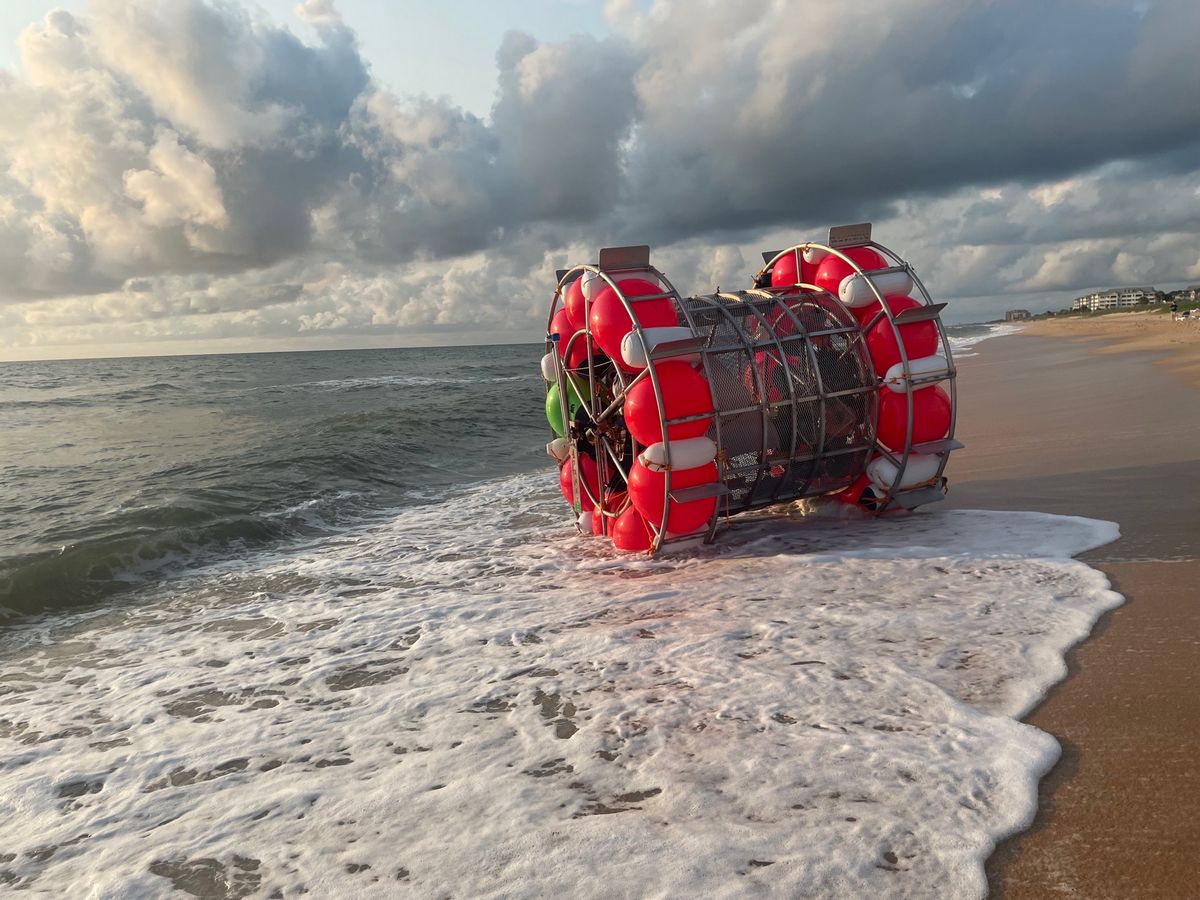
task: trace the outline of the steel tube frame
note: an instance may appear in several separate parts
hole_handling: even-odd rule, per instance
[[[755,470],[737,512],[809,495],[822,460],[858,453],[864,458],[850,471],[859,473],[876,451],[893,462],[898,471],[874,510],[878,515],[895,503],[897,495],[941,483],[949,452],[953,449],[957,415],[957,374],[946,329],[938,316],[933,317],[947,370],[914,376],[898,323],[871,275],[840,249],[810,241],[777,253],[764,267],[760,275],[789,253],[795,255],[798,274],[803,251],[816,248],[845,262],[865,282],[881,309],[866,326],[846,325],[809,330],[789,303],[808,295],[833,296],[810,283],[682,299],[667,277],[652,265],[602,269],[597,265],[578,265],[563,273],[555,290],[547,322],[546,351],[554,353],[554,382],[558,387],[563,428],[572,465],[574,495],[581,506],[584,495],[592,501],[603,532],[630,504],[629,494],[617,507],[607,509],[608,484],[618,474],[628,487],[629,469],[645,447],[628,434],[634,459],[625,461],[603,426],[619,413],[631,388],[649,378],[654,390],[665,459],[662,518],[651,539],[651,554],[666,543],[672,487],[670,426],[711,418],[716,439],[718,482],[727,483],[732,474]],[[868,365],[863,386],[829,392],[813,339],[827,336],[846,335],[845,355],[882,316],[887,319],[897,345],[905,386],[907,419],[904,448],[888,448],[879,441],[874,417],[882,381]],[[668,419],[656,367],[657,360],[637,317],[637,303],[668,298],[692,333],[708,341],[696,350],[709,387],[713,412]],[[589,323],[569,336],[553,336],[549,329],[571,283],[591,272],[597,277],[596,291],[611,288],[630,319],[647,366],[631,378],[612,360],[611,396],[598,377],[597,351]],[[901,487],[913,448],[914,390],[948,381],[952,415],[935,476],[920,485]],[[726,410],[719,406],[713,357],[738,352],[749,354],[749,372],[758,401],[755,405]],[[850,447],[829,449],[829,400],[856,395],[865,395],[869,416],[864,438]],[[721,419],[752,413],[760,414],[758,461],[750,466],[731,466],[725,454]],[[768,459],[771,411],[790,406],[791,426],[784,471],[768,497],[754,498],[770,466]],[[596,450],[599,496],[594,496],[579,468],[579,426],[569,411],[572,397],[587,414]],[[787,348],[801,342],[815,382],[816,394],[799,396]],[[894,263],[886,271],[907,271],[924,307],[934,303],[914,269],[889,249],[871,240],[858,246],[870,247]],[[797,454],[800,432],[799,404],[815,403],[818,434],[813,452]],[[772,401],[766,374],[755,362],[758,353],[777,363],[785,376],[787,397]],[[585,340],[588,396],[585,400],[576,373],[567,372],[566,361],[579,339]],[[619,281],[636,276],[651,278],[663,287],[662,293],[629,297],[620,289]],[[740,343],[711,345],[720,323],[729,327]],[[716,503],[703,537],[711,542],[719,527],[722,503]],[[785,316],[792,326],[793,334],[782,338],[776,329]],[[715,321],[701,325],[694,314],[700,309],[708,309]],[[752,337],[742,319],[754,316],[758,338]],[[795,484],[795,471],[807,462],[804,483]],[[590,320],[592,299],[584,295],[585,318]],[[732,495],[726,492],[725,513],[733,511]],[[833,298],[848,317],[854,317],[837,296]],[[733,315],[742,303],[746,314]]]

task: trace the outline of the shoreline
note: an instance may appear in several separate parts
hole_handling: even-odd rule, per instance
[[[981,343],[959,369],[960,437],[967,446],[951,461],[949,505],[960,508],[1024,509],[1113,520],[1122,528],[1119,540],[1079,557],[1105,574],[1126,603],[1101,617],[1090,635],[1067,654],[1068,673],[1023,720],[1053,735],[1062,744],[1062,757],[1039,785],[1038,813],[1028,829],[1001,841],[985,866],[993,898],[1190,896],[1196,878],[1188,847],[1200,838],[1200,768],[1192,758],[1192,723],[1200,718],[1200,605],[1193,600],[1200,575],[1200,540],[1190,486],[1200,473],[1200,393],[1189,383],[1198,371],[1190,343],[1200,340],[1200,327],[1188,322],[1162,322],[1195,336],[1177,344],[1140,327],[1114,336],[1128,321],[1097,328],[1073,328],[1065,320]]]

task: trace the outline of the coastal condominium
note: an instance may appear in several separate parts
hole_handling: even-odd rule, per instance
[[[1094,311],[1098,310],[1131,307],[1141,304],[1159,302],[1162,294],[1152,287],[1123,287],[1099,291],[1074,299],[1071,310],[1088,309]]]

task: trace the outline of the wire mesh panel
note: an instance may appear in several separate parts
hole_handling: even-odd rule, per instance
[[[875,380],[858,324],[848,312],[828,294],[759,290],[698,296],[681,300],[681,312],[697,335],[705,340],[700,359],[714,394],[715,417],[709,436],[717,443],[720,468],[728,493],[725,508],[730,514],[848,487],[862,472],[873,443]]]

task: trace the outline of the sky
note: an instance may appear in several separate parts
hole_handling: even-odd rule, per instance
[[[1200,281],[1200,9],[1195,0],[993,0],[864,0],[852,5],[800,0],[442,0],[384,4],[360,0],[65,0],[6,0],[0,7],[0,359],[535,341],[543,334],[557,269],[595,260],[599,247],[648,242],[653,260],[683,294],[747,287],[764,251],[823,237],[830,225],[872,220],[876,238],[912,263],[952,323],[993,319],[1009,308],[1059,309],[1080,293],[1124,283],[1171,288]]]

